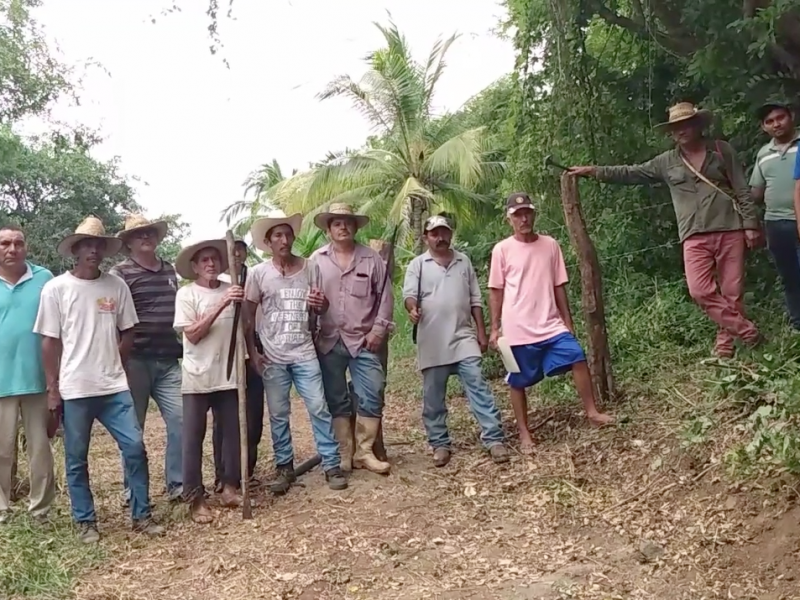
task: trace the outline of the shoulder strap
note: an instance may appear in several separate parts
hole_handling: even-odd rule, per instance
[[[742,216],[740,208],[736,199],[728,193],[723,190],[696,169],[694,167],[686,158],[682,153],[680,157],[685,166],[696,176],[711,187],[731,200],[734,208],[739,215]]]

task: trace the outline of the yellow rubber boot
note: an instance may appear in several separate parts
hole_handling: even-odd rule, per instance
[[[389,474],[391,467],[390,463],[378,460],[373,453],[373,445],[377,437],[379,429],[381,423],[381,419],[358,416],[356,423],[356,448],[353,460],[353,467],[359,469],[366,469],[379,474]]]
[[[333,420],[333,426],[335,437],[339,445],[341,460],[341,469],[346,472],[351,472],[353,467],[354,441],[350,417],[335,417]]]

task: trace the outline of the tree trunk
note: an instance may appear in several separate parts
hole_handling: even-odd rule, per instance
[[[425,211],[426,205],[425,199],[417,196],[412,196],[409,198],[410,204],[410,230],[415,254],[421,254],[423,250],[423,234],[422,230],[423,224],[423,216]]]
[[[602,278],[595,248],[587,230],[582,211],[575,177],[565,172],[561,179],[562,204],[571,241],[578,255],[581,279],[582,305],[589,337],[588,351],[588,363],[597,399],[606,404],[612,400],[616,392],[612,372],[611,358],[607,338],[604,309]]]

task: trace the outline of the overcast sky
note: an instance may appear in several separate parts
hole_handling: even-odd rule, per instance
[[[177,0],[185,10],[162,18],[160,12],[170,0],[49,0],[34,14],[51,38],[56,40],[63,59],[83,78],[80,107],[64,103],[55,108],[55,118],[99,128],[107,141],[95,151],[98,158],[120,157],[125,174],[139,177],[138,199],[151,217],[164,212],[180,213],[192,226],[192,240],[224,234],[218,214],[225,205],[242,197],[244,179],[254,168],[276,157],[286,174],[324,156],[327,151],[360,146],[370,131],[360,115],[344,100],[318,101],[314,96],[335,76],[346,73],[357,78],[365,71],[363,57],[382,43],[373,21],[387,21],[387,9],[410,43],[417,59],[424,59],[436,38],[460,31],[462,38],[450,49],[447,73],[440,83],[436,104],[443,109],[456,109],[480,90],[514,68],[512,45],[492,33],[504,11],[495,0],[235,0],[233,21],[224,22],[221,29],[230,71],[208,49],[206,0]],[[83,66],[92,59],[105,69]]]

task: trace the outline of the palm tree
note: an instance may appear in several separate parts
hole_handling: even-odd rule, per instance
[[[464,129],[452,115],[435,118],[432,106],[436,86],[444,71],[446,53],[456,39],[456,35],[435,44],[424,65],[413,60],[406,40],[391,22],[388,28],[376,23],[386,42],[385,47],[371,53],[367,58],[369,70],[358,83],[346,75],[335,78],[319,96],[322,100],[337,97],[347,97],[372,125],[376,133],[362,149],[332,153],[321,163],[304,172],[282,181],[269,190],[270,198],[288,213],[299,212],[311,217],[331,202],[349,202],[380,222],[399,225],[415,249],[421,248],[421,231],[424,215],[437,207],[449,211],[465,224],[477,218],[492,205],[490,197],[479,192],[479,184],[487,178],[499,175],[505,165],[491,160],[484,128]]]
[[[242,237],[249,232],[252,222],[267,213],[274,205],[269,198],[269,190],[286,179],[277,160],[273,159],[271,163],[266,163],[251,173],[244,182],[244,198],[225,207],[221,212],[221,220],[225,221],[227,227],[231,229],[235,235]],[[297,169],[292,171],[292,176],[296,175]]]

